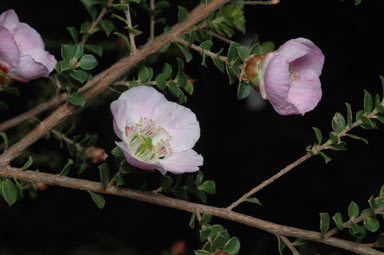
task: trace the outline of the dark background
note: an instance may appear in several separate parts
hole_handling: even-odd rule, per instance
[[[322,49],[325,55],[325,63],[322,76],[323,97],[316,109],[303,116],[279,116],[268,103],[255,112],[247,108],[247,102],[236,100],[236,86],[228,86],[227,78],[223,75],[208,61],[209,69],[199,66],[200,57],[195,54],[194,62],[186,65],[186,72],[197,79],[194,96],[190,97],[187,105],[196,113],[202,130],[200,139],[194,148],[205,157],[202,170],[207,179],[215,179],[217,186],[217,194],[209,197],[208,204],[223,208],[255,186],[304,154],[306,146],[315,142],[312,126],[320,127],[326,134],[331,130],[331,119],[336,111],[345,113],[344,102],[350,102],[354,111],[362,109],[363,88],[378,94],[381,90],[379,76],[384,74],[382,26],[384,9],[382,1],[364,1],[356,8],[353,1],[283,1],[278,6],[246,6],[247,36],[257,33],[262,41],[272,40],[278,46],[291,38],[304,37],[310,39]],[[190,214],[129,199],[107,196],[104,210],[97,209],[86,192],[55,187],[50,187],[33,200],[28,197],[9,208],[4,201],[0,202],[0,254],[160,254],[177,241],[185,240],[190,255],[192,250],[200,248],[197,231],[191,231],[188,226]],[[367,200],[372,195],[377,195],[383,183],[382,150],[383,137],[381,130],[371,131],[358,129],[352,133],[366,137],[370,142],[369,147],[358,141],[348,141],[348,152],[329,152],[333,160],[326,165],[321,157],[314,157],[256,195],[264,203],[262,207],[250,204],[240,205],[237,210],[272,222],[319,231],[319,212],[328,212],[332,215],[340,210],[346,218],[346,210],[352,199],[363,208],[368,207]],[[78,1],[40,1],[2,0],[0,4],[0,13],[10,8],[15,9],[21,21],[29,24],[41,33],[49,49],[59,58],[59,44],[70,41],[65,26],[78,26],[89,16]],[[117,97],[110,93],[104,93],[102,103],[94,102],[79,115],[77,132],[87,131],[99,133],[99,146],[111,150],[117,137],[113,135],[109,103]],[[277,254],[276,238],[270,234],[235,223],[214,218],[213,223],[223,224],[233,236],[238,236],[242,244],[241,254]],[[36,102],[31,97],[44,93],[44,80],[26,84],[13,84],[20,87],[21,98],[6,98],[14,111],[0,114],[1,121],[22,112]],[[57,148],[55,141],[41,141],[32,147],[33,153],[50,158],[50,167],[65,164],[66,157],[50,153],[50,147]],[[313,243],[302,252],[308,254],[345,254],[341,250]],[[118,50],[108,49],[98,71],[121,58]],[[175,1],[175,5],[184,4],[193,7],[197,1]],[[240,41],[245,38],[238,33],[233,40]],[[170,12],[168,18],[174,17],[176,12]],[[88,170],[97,173],[97,168]],[[152,173],[158,179],[159,173]]]

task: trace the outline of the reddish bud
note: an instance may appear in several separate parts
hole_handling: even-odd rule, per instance
[[[178,242],[172,245],[171,252],[172,255],[177,255],[184,254],[185,252],[185,242],[183,241],[178,241]]]
[[[104,149],[97,147],[90,147],[86,149],[85,153],[87,158],[90,158],[93,163],[100,163],[105,161],[108,156]]]

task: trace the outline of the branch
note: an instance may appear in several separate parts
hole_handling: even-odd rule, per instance
[[[137,53],[122,59],[106,70],[97,75],[90,81],[85,84],[79,91],[85,97],[87,101],[94,97],[101,92],[117,79],[128,71],[138,63],[150,55],[157,52],[164,46],[185,33],[189,31],[191,27],[206,17],[221,6],[230,0],[213,0],[208,4],[200,4],[190,12],[189,17],[184,21],[173,26],[170,31],[157,37],[155,41],[149,42],[140,49]],[[21,154],[21,152],[35,142],[56,125],[60,123],[73,113],[78,107],[68,104],[61,106],[44,120],[33,130],[18,142],[9,148],[6,153],[0,155],[0,165],[6,165],[13,159]]]
[[[323,144],[313,151],[313,153],[309,153],[309,152],[281,170],[276,174],[271,177],[249,191],[236,201],[225,209],[231,210],[233,209],[248,198],[254,194],[275,181],[287,173],[294,168],[313,156],[318,154],[322,150],[327,148],[330,144],[329,140]],[[354,121],[351,126],[347,126],[344,130],[337,135],[340,138],[344,136],[352,129],[362,124],[362,120]],[[378,111],[374,110],[366,116],[369,118],[374,118]]]
[[[81,190],[107,194],[134,199],[162,206],[189,212],[197,211],[221,218],[236,222],[274,234],[280,236],[288,236],[310,240],[351,251],[358,254],[369,255],[384,255],[384,253],[354,242],[344,240],[332,237],[324,241],[319,232],[310,231],[278,224],[266,221],[260,219],[221,208],[194,203],[163,196],[156,195],[151,192],[146,192],[138,191],[126,188],[121,188],[114,186],[104,189],[100,183],[91,181],[39,172],[27,170],[22,172],[20,169],[0,164],[0,176],[14,178],[34,183],[45,183],[49,185],[53,185]]]
[[[280,236],[280,238],[286,245],[290,250],[291,251],[293,255],[297,255],[300,254],[294,246],[289,240],[289,239],[284,236]]]
[[[155,8],[155,0],[150,0],[150,8],[152,12],[151,16],[150,17],[150,34],[149,41],[153,41],[155,37],[155,18],[154,14]]]
[[[274,5],[279,3],[281,1],[277,0],[272,0],[268,1],[242,1],[238,2],[232,1],[231,4],[236,5]]]
[[[133,33],[132,28],[132,24],[130,12],[130,7],[128,1],[126,4],[127,10],[125,11],[126,17],[126,23],[128,27],[129,31],[129,40],[131,45],[132,53],[132,54],[136,54],[137,52],[137,48],[135,42],[135,38],[134,40],[135,35]]]

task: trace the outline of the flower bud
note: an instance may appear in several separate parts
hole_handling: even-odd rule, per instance
[[[90,147],[86,149],[85,153],[87,158],[90,158],[93,163],[99,163],[103,162],[107,159],[108,155],[105,151],[104,149],[97,147]]]

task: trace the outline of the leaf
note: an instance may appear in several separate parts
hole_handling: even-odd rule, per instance
[[[210,228],[205,228],[207,229],[202,229],[199,231],[200,241],[203,242],[206,240],[210,233]]]
[[[376,218],[372,217],[368,217],[364,219],[364,227],[368,230],[372,232],[372,233],[377,231],[379,229],[380,225],[379,221]]]
[[[73,58],[72,51],[72,47],[71,45],[63,44],[61,47],[61,55],[64,60],[68,60],[69,61]]]
[[[15,87],[4,87],[3,89],[2,87],[0,91],[5,92],[12,95],[17,96],[21,95],[20,94],[19,89]]]
[[[21,169],[21,170],[25,170],[29,168],[32,164],[33,162],[33,158],[30,156],[29,156],[27,161]]]
[[[103,52],[103,47],[98,45],[92,44],[85,44],[84,46],[85,48],[93,53],[94,53],[100,57],[102,56]]]
[[[70,170],[70,166],[74,164],[74,161],[72,159],[68,159],[68,162],[67,163],[60,172],[60,173],[56,175],[60,176],[67,176]]]
[[[352,125],[353,119],[352,115],[353,116],[351,108],[351,104],[347,103],[345,103],[345,104],[347,108],[347,123],[348,127],[351,127]]]
[[[383,93],[382,97],[383,95],[382,103],[384,100],[384,77],[382,76],[380,76],[381,83],[382,89],[382,95]]]
[[[114,32],[114,34],[120,38],[124,43],[128,51],[130,51],[131,47],[128,39],[124,34],[118,32]]]
[[[170,64],[166,63],[165,63],[162,70],[162,75],[164,76],[164,80],[166,80],[170,78],[172,74],[172,66]]]
[[[100,180],[101,184],[103,188],[106,188],[110,180],[110,175],[109,168],[107,163],[103,163],[97,168],[99,168]]]
[[[205,250],[194,250],[194,255],[213,255],[214,253],[209,252]]]
[[[384,233],[379,233],[381,234],[378,234],[375,244],[376,245],[379,247],[384,247]]]
[[[317,141],[317,144],[320,145],[321,145],[322,141],[322,133],[320,129],[316,127],[312,127],[313,131],[314,130]]]
[[[6,152],[8,148],[8,138],[5,132],[0,132],[0,136],[3,138],[4,144],[4,152]]]
[[[320,227],[321,235],[324,236],[325,234],[329,229],[330,218],[328,213],[320,213]]]
[[[285,249],[286,245],[281,239],[279,236],[276,236],[278,240],[278,251],[280,255],[283,255],[283,250]]]
[[[138,75],[138,79],[143,83],[144,83],[150,80],[153,77],[150,77],[151,73],[149,68],[145,66],[142,66],[139,70]]]
[[[175,42],[175,43],[180,50],[181,50],[184,55],[186,62],[190,62],[191,61],[193,57],[191,53],[190,54],[189,50],[186,49],[185,46],[179,43]]]
[[[78,42],[78,33],[75,27],[66,27],[66,28],[70,34],[70,35],[75,43]]]
[[[275,46],[273,42],[271,41],[267,41],[263,43],[262,42],[261,46],[263,53],[264,54],[265,54],[274,50],[275,48]]]
[[[179,90],[177,84],[174,82],[170,82],[168,88],[169,92],[175,97],[178,97],[179,95]]]
[[[251,87],[250,85],[245,83],[241,81],[239,81],[238,89],[237,92],[237,96],[238,100],[241,100],[249,96],[249,95],[251,91]]]
[[[342,230],[344,228],[343,223],[344,225],[342,216],[340,212],[337,212],[332,218],[335,223],[337,228],[339,229],[337,230]]]
[[[112,21],[108,20],[102,20],[101,19],[100,24],[102,28],[108,37],[111,34],[114,29],[114,23],[113,25]]]
[[[262,204],[258,199],[253,197],[250,197],[246,199],[246,201],[252,203],[262,206]]]
[[[116,146],[111,152],[112,155],[116,157],[120,157],[120,158],[124,157],[124,153],[122,151],[120,147]]]
[[[343,131],[345,127],[346,124],[343,115],[337,112],[336,112],[332,120],[332,127],[334,131],[334,132],[339,133]]]
[[[352,219],[358,217],[359,213],[359,208],[357,204],[354,202],[352,200],[348,208],[348,215],[349,219]]]
[[[213,217],[209,214],[203,214],[199,222],[199,224],[200,226],[205,225],[209,223],[210,223],[210,222],[212,218]]]
[[[216,188],[215,182],[211,180],[206,180],[208,181],[204,181],[199,187],[200,189],[209,194],[212,195],[216,193],[216,191],[215,186]]]
[[[240,242],[238,238],[236,237],[232,237],[231,239],[227,241],[223,248],[223,250],[231,255],[233,255],[238,254],[238,253],[240,250]]]
[[[228,60],[232,61],[233,59],[234,61],[237,56],[238,58],[238,52],[237,48],[243,46],[240,44],[235,42],[231,42],[229,47],[228,50],[227,54]]]
[[[249,57],[250,51],[248,48],[249,47],[244,46],[240,46],[236,48],[238,54],[240,58],[243,62]]]
[[[350,225],[349,232],[355,237],[361,240],[366,234],[366,229],[362,226],[353,222],[351,222]]]
[[[228,234],[226,230],[225,230],[216,234],[212,241],[212,247],[211,245],[212,250],[216,250],[220,249],[221,250],[224,246],[226,242],[227,242],[229,238]]]
[[[347,132],[346,136],[347,136],[354,139],[359,140],[363,142],[367,145],[369,145],[369,143],[367,139],[360,137],[352,134],[348,134]]]
[[[364,113],[368,114],[369,113],[373,110],[373,100],[372,96],[368,91],[364,90]]]
[[[15,185],[12,180],[8,179],[6,179],[6,180],[2,182],[2,194],[5,200],[8,204],[10,206],[11,206],[16,202],[17,198],[17,191]]]
[[[78,64],[79,64],[80,68],[84,69],[85,70],[91,70],[97,66],[98,64],[98,62],[94,56],[89,54],[86,54],[82,56]]]
[[[355,6],[359,5],[361,2],[361,0],[355,0]]]
[[[166,191],[167,190],[170,188],[173,182],[172,178],[170,176],[166,175],[162,175],[160,179],[160,185],[161,189]]]
[[[178,21],[179,23],[187,19],[188,17],[188,13],[189,13],[188,9],[184,8],[186,7],[178,6]]]
[[[85,97],[83,95],[79,94],[73,94],[68,97],[68,100],[71,104],[76,105],[82,107],[85,105],[86,101]]]
[[[104,197],[100,194],[90,191],[87,192],[90,194],[90,195],[92,199],[96,205],[99,209],[103,209],[104,205],[105,207],[105,202]]]
[[[384,185],[383,185],[380,190],[379,196],[380,200],[384,200]]]
[[[80,83],[84,83],[88,78],[88,73],[83,70],[79,69],[77,70],[75,70],[69,73],[70,76],[74,79],[80,82]]]
[[[84,52],[83,46],[79,43],[76,43],[72,48],[72,54],[73,58],[79,59],[83,54]]]
[[[188,225],[189,225],[191,229],[194,229],[196,216],[196,209],[194,208],[192,213],[191,218]]]

